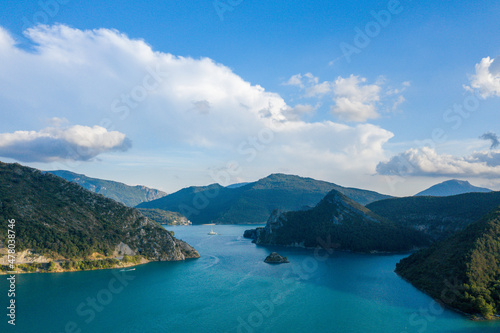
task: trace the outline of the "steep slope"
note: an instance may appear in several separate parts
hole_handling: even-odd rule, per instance
[[[122,252],[131,255],[139,255],[148,260],[182,260],[199,256],[195,250],[185,243],[176,239],[167,231],[159,225],[144,217],[135,209],[127,207],[113,200],[94,193],[54,175],[16,164],[0,163],[0,219],[4,222],[15,218],[16,251],[29,250],[50,259],[67,260],[80,260],[98,257],[115,258]],[[1,223],[0,228],[0,247],[6,248],[7,240],[7,223]]]
[[[330,183],[291,175],[273,174],[256,182],[237,187],[223,187],[217,184],[204,187],[193,187],[187,188],[157,200],[138,205],[139,208],[157,208],[181,213],[195,224],[212,223],[230,224],[261,223],[265,222],[273,210],[278,209],[285,211],[296,210],[316,205],[330,190],[335,189],[356,201],[362,204],[390,197],[376,192],[350,188],[346,188]]]
[[[335,190],[331,190],[313,209],[281,213],[276,211],[272,214],[264,228],[259,228],[245,233],[246,237],[254,238],[257,244],[272,245],[303,246],[307,247],[324,246],[326,242],[332,247],[344,250],[349,250],[362,252],[379,251],[389,252],[398,251],[405,251],[430,244],[422,233],[412,229],[395,225],[384,219]]]
[[[50,173],[80,185],[90,191],[101,194],[107,197],[122,203],[130,207],[134,207],[142,202],[146,202],[158,199],[167,195],[165,192],[139,185],[137,186],[131,186],[118,182],[94,178],[64,170],[58,170],[56,171],[47,171]]]
[[[420,289],[437,299],[452,307],[469,314],[480,314],[486,318],[492,318],[493,313],[500,313],[500,207],[494,211],[451,237],[434,245],[428,249],[422,250],[402,260],[397,264],[396,272]]]
[[[139,211],[146,217],[160,224],[167,225],[187,225],[192,224],[187,218],[180,214],[176,212],[165,211],[158,209],[154,209],[138,208]]]
[[[449,196],[462,194],[466,193],[481,192],[481,193],[492,192],[492,190],[486,188],[478,187],[471,185],[468,181],[464,181],[453,179],[435,185],[414,195],[417,196]]]
[[[492,192],[488,193],[468,193],[454,196],[444,197],[436,197],[422,196],[416,197],[394,198],[378,201],[366,206],[375,213],[401,225],[412,227],[425,232],[435,239],[443,239],[460,230],[477,220],[492,210],[500,204],[500,192]]]

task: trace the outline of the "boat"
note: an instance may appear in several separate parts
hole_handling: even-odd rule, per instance
[[[130,268],[132,269],[124,269],[120,270],[121,272],[134,271],[135,271],[135,268]]]
[[[217,233],[213,231],[213,229],[211,229],[211,231],[207,234],[210,235],[217,235]]]

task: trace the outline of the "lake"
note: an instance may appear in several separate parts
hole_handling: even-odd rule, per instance
[[[184,262],[157,262],[139,266],[133,271],[106,270],[55,274],[26,274],[17,276],[16,295],[17,315],[15,328],[6,323],[8,283],[3,275],[0,284],[4,312],[0,326],[0,332],[183,332],[364,332],[376,333],[433,332],[500,332],[500,322],[473,322],[449,310],[443,309],[429,297],[398,277],[393,271],[397,262],[408,255],[369,255],[290,248],[274,248],[257,246],[247,239],[242,238],[243,231],[256,226],[188,226],[166,227],[175,232],[176,237],[185,240],[199,251],[201,258]],[[272,250],[288,257],[289,264],[274,265],[263,263],[265,258]],[[207,235],[211,228],[219,234],[213,236]]]

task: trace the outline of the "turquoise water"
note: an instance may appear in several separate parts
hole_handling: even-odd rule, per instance
[[[396,332],[500,332],[500,323],[479,323],[470,321],[451,311],[445,310],[393,273],[394,265],[406,255],[368,255],[318,252],[302,249],[258,247],[240,236],[248,226],[213,226],[218,236],[208,236],[211,226],[167,227],[175,231],[176,237],[186,240],[200,252],[202,258],[185,262],[163,262],[137,266],[135,271],[121,273],[116,270],[107,270],[71,273],[18,275],[16,290],[17,315],[15,329],[7,324],[6,310],[8,285],[4,275],[0,283],[3,311],[0,332],[184,332],[381,332],[385,333]],[[273,249],[288,257],[290,264],[274,265],[265,264],[263,260]]]

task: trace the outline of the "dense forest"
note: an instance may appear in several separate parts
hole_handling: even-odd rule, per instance
[[[367,207],[374,212],[398,224],[415,228],[423,231],[436,240],[443,239],[464,228],[468,225],[476,221],[500,205],[500,192],[492,192],[488,193],[469,193],[445,197],[435,197],[427,196],[396,198],[387,199],[368,204]]]
[[[331,246],[340,249],[361,252],[379,251],[388,252],[406,251],[429,245],[429,241],[423,233],[407,227],[397,225],[375,214],[366,208],[350,199],[336,190],[332,190],[321,202],[312,209],[282,213],[276,212],[270,217],[265,228],[260,228],[252,232],[247,232],[246,236],[255,237],[256,244],[291,245],[302,245],[308,247],[320,246],[328,239]]]
[[[141,215],[139,211],[89,191],[78,185],[48,173],[16,164],[0,163],[0,217],[4,222],[15,218],[15,243],[17,252],[29,249],[36,253],[52,259],[85,260],[95,253],[107,257],[113,256],[119,244],[125,244],[137,255],[141,255],[149,260],[179,260],[199,254],[186,244],[176,239],[161,226]],[[3,222],[0,226],[0,240],[5,246],[6,242],[8,224]]]
[[[466,313],[474,315],[479,314],[487,319],[500,312],[500,206],[496,210],[447,239],[437,243],[427,249],[422,250],[404,259],[397,265],[396,272],[420,289],[448,305]]]
[[[153,208],[149,209],[145,208],[138,208],[139,211],[146,217],[160,224],[165,225],[186,225],[190,223],[187,218],[179,213]]]
[[[86,189],[117,201],[122,203],[130,207],[134,207],[141,203],[158,199],[167,195],[165,192],[139,185],[135,186],[131,186],[118,182],[94,178],[64,170],[59,170],[55,171],[48,171],[50,173],[70,181],[78,184]]]

